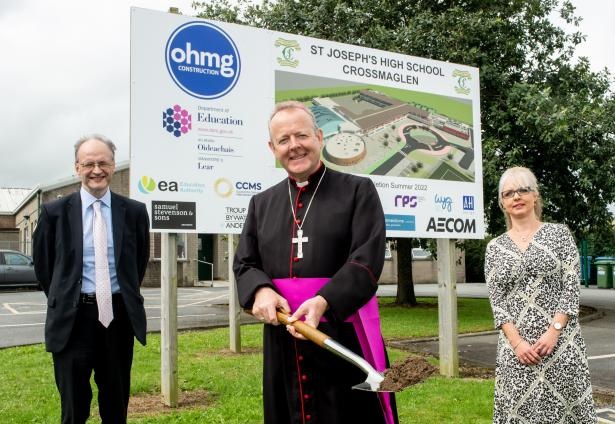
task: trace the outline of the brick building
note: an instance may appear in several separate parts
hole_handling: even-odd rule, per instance
[[[21,251],[31,256],[31,237],[38,221],[40,205],[79,190],[80,184],[78,177],[74,176],[46,185],[41,185],[33,189],[0,188],[0,248],[8,248]],[[178,274],[177,278],[179,286],[191,286],[203,284],[213,280],[228,280],[227,240],[225,235],[197,234],[184,234],[178,234]],[[151,233],[150,262],[143,282],[144,286],[160,286],[160,254],[161,248],[160,233]],[[117,163],[115,174],[110,187],[113,192],[129,197],[129,162]]]
[[[80,184],[78,177],[73,176],[47,185],[41,185],[33,189],[14,189],[0,188],[0,248],[8,248],[21,251],[31,256],[31,237],[38,221],[40,205],[79,190]],[[227,247],[228,243],[226,234],[189,234],[183,233],[178,235],[177,281],[179,286],[192,286],[205,285],[214,280],[228,281],[228,258]],[[160,233],[151,233],[150,262],[143,282],[143,286],[160,287],[161,269],[160,254],[161,250]],[[437,269],[436,262],[431,259],[412,263],[415,284],[437,282]],[[111,190],[121,195],[129,196],[129,162],[118,163],[111,185]],[[393,284],[397,283],[396,251],[385,263],[380,282]],[[465,269],[462,252],[458,252],[457,271],[457,282],[465,282]],[[235,245],[239,236],[234,236]]]

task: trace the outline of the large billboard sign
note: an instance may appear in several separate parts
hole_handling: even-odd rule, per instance
[[[134,8],[131,23],[131,196],[148,205],[154,231],[217,233],[241,233],[250,198],[287,176],[267,147],[269,113],[277,101],[296,100],[306,103],[314,113],[326,140],[321,159],[328,168],[370,177],[379,191],[389,237],[480,238],[484,236],[479,96],[479,72],[476,68],[284,33]]]

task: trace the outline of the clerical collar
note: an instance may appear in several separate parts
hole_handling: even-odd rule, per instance
[[[289,177],[290,182],[296,187],[303,188],[320,180],[320,178],[326,167],[321,161],[317,170],[309,176],[307,180],[302,182],[298,182],[294,177],[290,176]]]

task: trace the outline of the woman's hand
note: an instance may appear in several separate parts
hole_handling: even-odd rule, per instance
[[[560,331],[555,330],[551,325],[546,332],[532,345],[533,350],[542,357],[546,356],[552,353],[557,343],[559,337]]]
[[[514,351],[520,363],[527,365],[536,365],[541,361],[541,357],[527,341],[521,340],[514,349]]]

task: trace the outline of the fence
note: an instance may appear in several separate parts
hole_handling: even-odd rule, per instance
[[[13,250],[23,253],[30,256],[32,251],[31,246],[31,242],[25,242],[17,240],[0,240],[0,249],[4,249]]]

